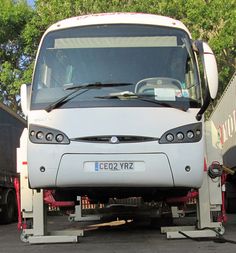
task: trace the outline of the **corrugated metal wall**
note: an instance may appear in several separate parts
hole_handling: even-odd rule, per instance
[[[16,170],[16,149],[19,145],[19,141],[21,133],[22,133],[23,129],[26,125],[23,120],[19,120],[18,116],[14,116],[14,112],[10,113],[3,108],[5,107],[1,105],[0,110],[0,173],[13,172],[17,171]]]

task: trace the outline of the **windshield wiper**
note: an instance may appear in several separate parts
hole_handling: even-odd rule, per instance
[[[67,90],[83,89],[92,88],[98,88],[98,89],[100,88],[109,87],[124,86],[133,85],[133,83],[105,83],[99,82],[96,82],[92,83],[87,83],[72,85],[74,84],[70,85],[66,85],[68,86],[64,89]]]
[[[185,111],[187,111],[189,107],[187,106],[182,106],[178,104],[173,105],[167,102],[162,101],[158,100],[150,99],[148,98],[153,98],[156,96],[152,94],[147,94],[128,92],[130,91],[123,91],[125,92],[116,93],[112,93],[106,96],[98,96],[94,98],[107,99],[119,99],[123,100],[130,99],[136,99],[147,102],[152,103],[165,107],[169,107],[182,110]],[[173,102],[175,102],[174,100]]]
[[[80,95],[86,92],[91,89],[98,89],[106,87],[110,87],[123,86],[132,85],[132,83],[106,83],[97,82],[93,83],[87,83],[75,85],[71,85],[67,87],[64,88],[64,90],[71,90],[73,91],[60,98],[54,102],[45,107],[44,110],[46,110],[48,112],[52,111],[52,110],[60,107],[64,104],[71,100],[75,97]],[[76,94],[78,91],[83,90],[84,88],[85,90],[80,93]],[[74,96],[71,95],[75,94],[74,95]]]

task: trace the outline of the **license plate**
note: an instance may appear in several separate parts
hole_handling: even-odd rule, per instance
[[[95,171],[128,171],[133,170],[135,169],[135,165],[134,162],[124,161],[126,162],[120,161],[115,161],[113,162],[95,162],[94,167],[95,165]]]

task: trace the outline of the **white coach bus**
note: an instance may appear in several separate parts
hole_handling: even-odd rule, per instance
[[[69,191],[79,195],[86,194],[92,198],[103,199],[110,197],[141,196],[145,198],[159,199],[169,195],[181,195],[191,188],[198,188],[202,185],[204,166],[204,143],[203,114],[212,99],[216,96],[218,85],[217,68],[215,58],[209,46],[201,41],[192,41],[190,33],[181,22],[167,17],[147,14],[127,13],[111,13],[75,17],[61,21],[51,26],[45,33],[41,41],[36,60],[32,84],[21,86],[22,109],[28,120],[28,132],[27,155],[30,187],[34,189],[48,188]],[[200,56],[204,71],[205,83],[201,85],[196,54]]]

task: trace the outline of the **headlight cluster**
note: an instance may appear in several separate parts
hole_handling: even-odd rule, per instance
[[[186,143],[197,142],[201,140],[202,136],[202,124],[200,121],[199,123],[195,123],[183,126],[169,130],[162,135],[159,141],[160,144],[175,143]]]
[[[30,141],[34,143],[51,144],[69,144],[70,142],[69,138],[63,133],[60,131],[55,129],[43,127],[44,126],[33,125],[33,124],[29,126],[29,137]]]

